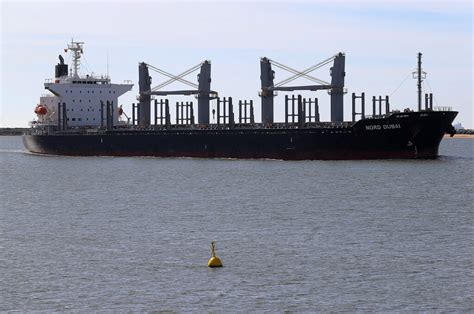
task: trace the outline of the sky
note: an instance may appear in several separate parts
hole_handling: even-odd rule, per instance
[[[178,74],[205,60],[210,60],[212,67],[212,88],[222,97],[254,101],[256,121],[260,121],[260,100],[258,94],[260,83],[260,58],[265,56],[298,70],[303,70],[342,51],[346,56],[346,89],[344,115],[345,120],[351,120],[351,92],[366,94],[366,112],[371,114],[371,96],[390,95],[391,109],[417,108],[416,81],[410,74],[416,69],[417,53],[423,52],[423,70],[427,72],[427,79],[423,84],[424,92],[434,92],[434,106],[449,106],[460,113],[455,121],[467,128],[474,128],[473,106],[473,9],[471,1],[422,1],[289,1],[285,2],[265,1],[197,1],[191,2],[169,1],[47,1],[0,1],[1,30],[0,69],[0,127],[25,127],[34,117],[33,111],[41,95],[47,92],[43,84],[45,79],[53,77],[59,54],[63,54],[67,63],[71,59],[62,51],[72,39],[85,42],[82,73],[109,74],[115,84],[131,79],[135,85],[132,91],[118,99],[129,115],[138,93],[138,62],[145,62],[169,72]],[[328,121],[330,116],[330,98],[326,91],[300,92],[304,97],[319,98],[321,121]],[[275,120],[284,121],[284,93],[280,92],[275,100]],[[330,81],[329,65],[310,74],[325,81]],[[292,75],[275,68],[276,83]],[[198,102],[193,96],[169,97],[172,104],[176,100]],[[167,79],[152,71],[153,86]],[[167,86],[167,90],[189,88],[179,83]],[[313,84],[301,79],[291,83],[296,85]],[[197,72],[185,78],[195,82]]]

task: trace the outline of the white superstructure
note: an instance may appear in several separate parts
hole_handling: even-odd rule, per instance
[[[113,125],[119,124],[119,112],[118,97],[131,90],[133,85],[130,81],[126,81],[122,84],[112,84],[108,76],[95,76],[91,75],[80,76],[78,72],[80,65],[80,59],[83,52],[83,43],[72,41],[64,52],[73,52],[73,68],[68,73],[68,67],[63,58],[59,56],[60,62],[56,67],[55,79],[47,79],[44,85],[52,94],[41,96],[40,102],[35,110],[38,118],[36,123],[41,124],[58,125],[58,118],[62,121],[64,116],[68,127],[98,127],[106,125],[106,114],[105,112],[107,103],[111,103],[113,107]],[[58,116],[58,112],[63,110],[65,108],[65,116],[61,113],[61,117]]]

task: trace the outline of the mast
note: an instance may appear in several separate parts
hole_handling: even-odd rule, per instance
[[[421,59],[422,57],[422,53],[418,53],[418,61],[417,78],[418,84],[417,82],[418,94],[418,111],[421,111],[422,105],[422,69],[421,67],[422,63]]]
[[[70,49],[73,53],[73,77],[75,78],[79,77],[78,72],[80,65],[80,61],[81,55],[83,52],[83,48],[84,42],[75,42],[71,39],[71,44],[68,44],[68,48],[64,50],[66,52]]]
[[[412,72],[413,76],[413,78],[417,79],[417,84],[418,104],[418,111],[422,111],[422,80],[426,78],[426,74],[427,73],[422,70],[422,64],[421,57],[422,59],[422,54],[420,51],[418,54],[418,62],[417,71]]]

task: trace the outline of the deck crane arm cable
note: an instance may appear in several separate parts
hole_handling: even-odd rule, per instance
[[[185,84],[197,89],[198,87],[198,85],[191,82],[183,79],[181,78],[176,78],[176,76],[165,71],[155,67],[148,64],[147,65],[148,67],[153,70],[161,74],[170,78],[176,79],[178,81]]]
[[[301,72],[290,67],[280,63],[274,60],[269,59],[270,63],[281,69],[282,69],[294,74],[298,74],[298,76]],[[302,74],[301,76],[307,79],[320,84],[328,84],[328,83],[322,80],[316,78],[307,74]]]
[[[274,88],[275,87],[281,86],[288,83],[317,69],[328,64],[329,63],[334,60],[335,56],[333,56],[319,63],[296,74],[276,84],[274,84]],[[328,85],[330,84],[328,83],[327,83]]]
[[[154,90],[158,90],[182,78],[195,71],[201,67],[202,63],[199,64],[181,73],[158,85],[151,89]]]
[[[288,83],[302,76],[330,63],[334,58],[335,57],[331,57],[331,58],[325,60],[301,72],[300,73],[286,79],[274,85],[276,86],[280,86]]]
[[[157,72],[163,75],[190,86],[196,88],[198,87],[198,85],[184,79],[180,78],[178,78],[174,75],[165,71],[155,67],[148,64],[147,65],[148,67]]]

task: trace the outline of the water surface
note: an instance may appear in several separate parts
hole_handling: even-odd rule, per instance
[[[300,161],[87,157],[38,156],[24,152],[20,137],[0,137],[0,310],[79,311],[109,310],[118,311],[243,311],[474,311],[474,270],[473,185],[474,141],[467,139],[444,139],[440,149],[441,158],[434,160],[328,161]],[[220,269],[207,269],[211,240],[217,240],[217,253],[225,266]]]

